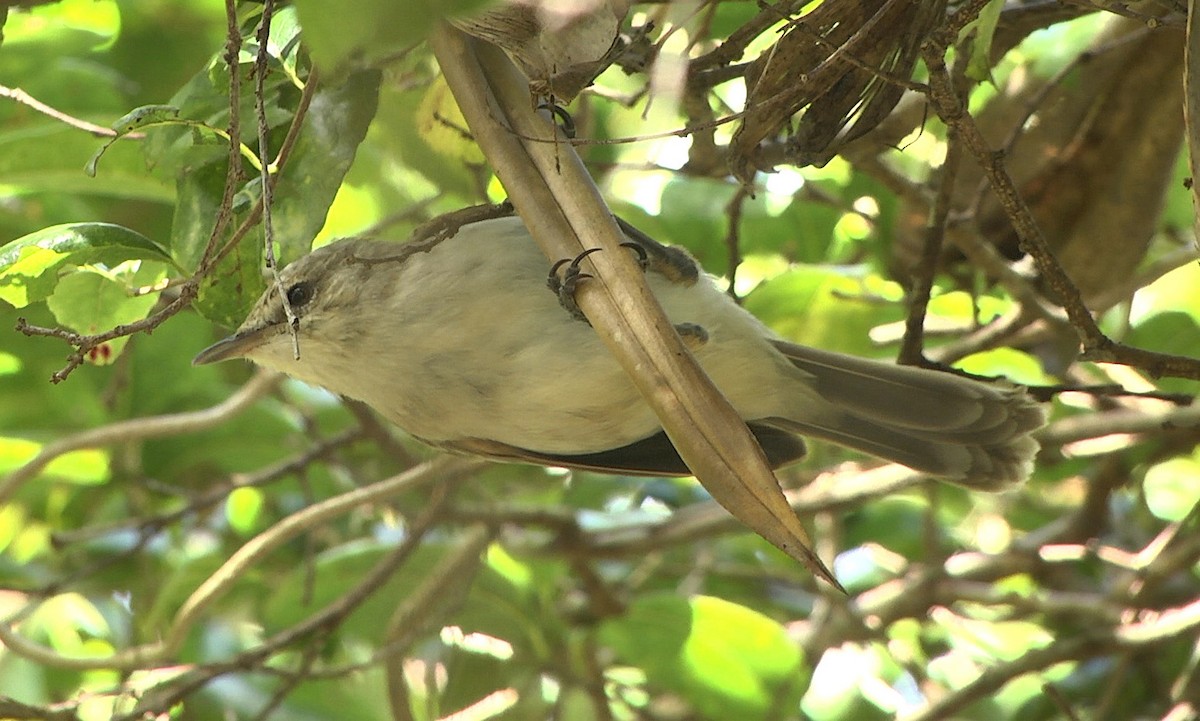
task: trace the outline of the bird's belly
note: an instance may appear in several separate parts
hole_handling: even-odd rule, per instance
[[[556,306],[563,319],[552,322],[553,330],[531,344],[527,335],[505,339],[503,332],[493,335],[485,342],[459,354],[453,363],[430,359],[426,367],[403,378],[391,395],[404,394],[408,399],[387,409],[389,420],[413,435],[436,444],[473,438],[486,439],[533,451],[552,454],[581,454],[619,447],[650,436],[659,430],[660,424],[631,381],[588,325],[572,319]]]

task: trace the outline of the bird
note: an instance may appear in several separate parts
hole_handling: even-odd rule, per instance
[[[588,281],[575,262],[555,276],[519,216],[506,216],[465,223],[406,243],[363,237],[333,241],[290,263],[258,300],[238,330],[197,354],[197,366],[238,357],[367,404],[412,437],[438,448],[500,460],[632,475],[675,476],[691,474],[630,378],[569,301],[576,284]],[[806,453],[805,437],[832,442],[971,489],[997,491],[1019,484],[1031,474],[1038,445],[1032,434],[1046,422],[1045,410],[1022,387],[1004,380],[985,382],[944,371],[893,364],[796,344],[782,338],[730,298],[682,247],[661,244],[623,222],[628,244],[642,263],[649,287],[701,367],[748,425],[773,469],[799,461]]]

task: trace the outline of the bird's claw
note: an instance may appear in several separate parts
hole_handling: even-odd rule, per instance
[[[558,298],[560,305],[575,319],[590,323],[575,300],[575,292],[580,282],[594,276],[581,270],[580,264],[586,257],[603,249],[597,247],[585,250],[573,258],[559,260],[552,265],[547,278],[547,286]],[[649,266],[648,254],[639,244],[632,242],[625,242],[620,245],[634,251],[639,268],[644,272]]]
[[[580,264],[587,256],[602,249],[590,248],[580,253],[572,259],[562,259],[554,263],[551,268],[547,280],[547,285],[557,296],[561,306],[575,319],[588,322],[586,317],[575,301],[575,291],[582,280],[594,277],[582,271]],[[559,272],[565,266],[564,271]]]
[[[573,118],[567,110],[552,99],[541,102],[537,106],[537,110],[544,110],[548,112],[557,126],[569,140],[576,138],[576,126]]]

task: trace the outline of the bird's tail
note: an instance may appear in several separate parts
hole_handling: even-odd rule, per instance
[[[983,383],[946,373],[873,361],[777,341],[776,346],[800,369],[812,377],[815,390],[839,411],[828,418],[772,419],[777,424],[804,435],[821,438],[875,455],[971,488],[997,490],[1028,478],[1039,446],[1030,434],[1045,423],[1045,412],[1022,388],[1006,383]]]

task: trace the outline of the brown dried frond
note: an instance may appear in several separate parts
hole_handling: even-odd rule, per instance
[[[824,165],[845,143],[869,131],[887,116],[903,93],[923,39],[944,17],[946,0],[925,1],[889,0],[882,5],[871,0],[828,0],[789,24],[777,43],[751,64],[746,71],[747,112],[732,142],[734,175],[746,179],[762,166],[758,153],[762,142],[781,135],[799,111],[806,110],[791,134],[790,144],[798,164]]]

